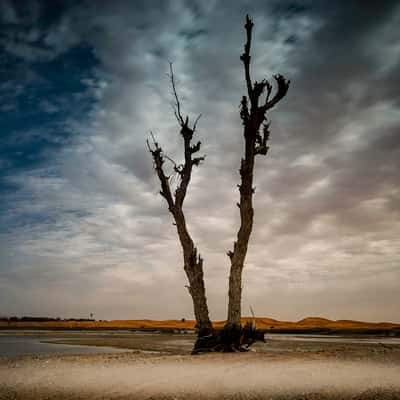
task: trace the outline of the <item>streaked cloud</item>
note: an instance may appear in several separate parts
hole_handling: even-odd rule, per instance
[[[167,74],[169,61],[173,61],[184,112],[193,118],[202,112],[198,133],[207,161],[195,171],[186,206],[188,224],[205,260],[205,275],[212,318],[225,318],[229,262],[225,254],[231,247],[238,227],[237,198],[238,169],[242,150],[242,129],[237,106],[246,89],[239,56],[244,42],[243,17],[248,11],[255,19],[252,66],[254,80],[283,72],[292,82],[288,96],[271,114],[271,138],[269,156],[256,160],[256,220],[244,274],[243,310],[251,304],[258,315],[297,320],[309,314],[368,320],[397,320],[400,238],[400,163],[399,32],[400,9],[395,1],[361,6],[355,0],[328,5],[324,2],[206,2],[101,2],[67,2],[58,10],[46,9],[46,2],[2,2],[1,6],[3,28],[0,37],[3,55],[0,66],[4,80],[0,82],[1,110],[7,123],[0,158],[3,168],[0,243],[0,312],[21,314],[86,315],[93,311],[97,318],[189,318],[192,314],[175,229],[162,200],[144,141],[152,130],[170,157],[180,159],[180,139],[171,107],[171,90]]]

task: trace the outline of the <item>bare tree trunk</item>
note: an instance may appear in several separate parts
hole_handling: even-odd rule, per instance
[[[241,161],[240,174],[242,182],[239,186],[240,200],[238,204],[240,211],[240,226],[233,250],[227,253],[231,261],[231,266],[229,280],[229,299],[226,329],[232,331],[232,345],[237,348],[240,344],[241,318],[242,274],[244,266],[250,236],[252,231],[254,214],[252,201],[254,192],[253,183],[253,174],[256,154],[266,155],[268,150],[267,142],[269,137],[269,123],[265,124],[267,111],[280,101],[286,94],[290,83],[281,75],[274,75],[278,88],[276,94],[270,99],[272,85],[266,80],[252,83],[250,75],[250,54],[252,30],[254,25],[251,19],[247,15],[245,27],[247,39],[241,59],[244,65],[248,96],[242,97],[240,115],[244,126],[245,154]],[[263,104],[259,105],[260,96],[266,91],[266,98]],[[263,123],[263,136],[258,132]],[[250,101],[250,111],[248,107],[248,97]]]
[[[193,145],[191,143],[199,116],[194,123],[192,129],[189,125],[189,117],[183,118],[181,114],[179,99],[176,91],[172,67],[170,63],[171,82],[175,99],[175,115],[181,128],[180,132],[184,141],[184,164],[178,165],[163,153],[162,149],[153,137],[153,144],[151,145],[147,142],[149,150],[152,155],[154,163],[154,167],[160,180],[161,188],[160,194],[164,197],[168,205],[168,208],[174,219],[178,235],[183,251],[184,267],[189,283],[187,287],[192,298],[197,328],[199,337],[209,335],[212,330],[212,326],[209,315],[205,290],[203,271],[203,260],[197,250],[187,228],[183,210],[183,206],[191,176],[193,166],[198,166],[205,158],[192,156],[200,150],[201,142]],[[174,174],[178,175],[180,181],[173,196],[170,184],[170,176],[167,176],[163,166],[166,159],[173,163]]]
[[[253,191],[253,174],[255,153],[254,149],[254,145],[251,134],[251,127],[246,127],[244,136],[248,138],[245,145],[245,157],[241,162],[240,174],[241,176],[241,185],[239,186],[240,196],[240,204],[239,202],[241,224],[238,233],[233,252],[231,255],[231,268],[229,280],[228,324],[233,325],[238,329],[241,325],[241,303],[242,281],[242,272],[247,252],[248,244],[253,225],[254,212],[252,203]]]
[[[192,298],[196,322],[198,330],[198,336],[202,336],[210,334],[212,329],[211,323],[209,318],[209,314],[206,297],[203,272],[203,260],[200,255],[197,254],[197,250],[187,230],[184,214],[180,208],[173,213],[177,228],[179,238],[183,249],[184,263],[184,267],[189,283],[187,287]]]

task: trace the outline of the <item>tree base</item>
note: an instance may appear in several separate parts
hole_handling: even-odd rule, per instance
[[[233,325],[225,325],[224,328],[217,330],[213,330],[210,332],[199,332],[193,349],[191,354],[197,354],[211,352],[244,352],[249,351],[251,345],[258,341],[265,342],[264,337],[264,331],[255,329],[249,322],[244,327]]]

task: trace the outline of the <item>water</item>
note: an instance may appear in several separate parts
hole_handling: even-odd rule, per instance
[[[278,340],[293,341],[314,342],[337,343],[351,343],[382,344],[387,344],[400,345],[400,337],[381,337],[377,336],[353,337],[347,337],[332,335],[326,335],[294,334],[266,334],[265,339],[268,343],[268,340]]]
[[[14,357],[22,355],[37,355],[60,354],[82,354],[99,353],[122,352],[130,351],[125,349],[118,349],[110,347],[102,347],[78,345],[69,345],[48,343],[44,343],[40,341],[53,339],[48,336],[33,335],[35,336],[0,334],[0,357]],[[63,339],[58,337],[57,337],[57,339]]]
[[[13,357],[21,355],[71,354],[83,354],[98,353],[121,352],[130,351],[127,349],[120,349],[104,346],[68,345],[56,343],[43,343],[46,341],[67,339],[69,335],[63,336],[47,334],[0,334],[0,357]],[[151,334],[118,333],[116,334],[107,334],[108,344],[114,344],[122,345],[118,342],[120,339],[128,340],[131,347],[138,350],[151,351],[155,351],[160,353],[167,352],[178,354],[189,354],[193,346],[195,339],[195,335]],[[271,344],[275,342],[276,344],[280,341],[291,342],[296,342],[344,344],[375,344],[400,345],[400,337],[394,337],[365,336],[355,337],[348,337],[328,335],[290,334],[265,334],[266,344],[259,343],[255,345],[256,351],[270,350],[274,348]],[[74,337],[88,338],[93,337],[101,337],[101,334],[94,332],[87,332],[79,334],[74,334]]]

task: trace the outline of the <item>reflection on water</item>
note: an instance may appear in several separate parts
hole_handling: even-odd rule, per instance
[[[0,357],[13,357],[21,355],[35,355],[58,354],[77,354],[100,353],[123,352],[128,350],[107,347],[83,346],[79,345],[69,345],[46,343],[41,342],[41,340],[47,340],[52,339],[48,336],[44,336],[36,335],[32,336],[22,335],[6,335],[0,334]]]
[[[265,334],[265,341],[272,340],[301,341],[312,342],[340,343],[355,343],[378,344],[382,343],[385,344],[400,344],[400,337],[385,337],[373,336],[375,337],[368,336],[348,337],[332,335],[323,335],[295,334]]]

